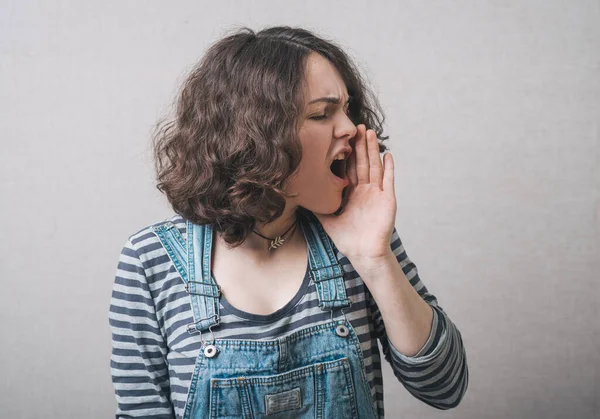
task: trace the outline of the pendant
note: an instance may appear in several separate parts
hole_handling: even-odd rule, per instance
[[[270,251],[272,248],[276,248],[275,249],[281,246],[285,241],[285,239],[282,239],[280,235],[273,240],[271,242],[270,246],[268,250]]]

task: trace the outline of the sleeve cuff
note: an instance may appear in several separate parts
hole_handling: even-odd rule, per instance
[[[436,356],[444,345],[446,341],[447,332],[446,327],[446,322],[443,315],[439,313],[435,306],[431,306],[433,311],[433,316],[430,334],[424,346],[420,349],[418,353],[412,356],[407,356],[403,354],[396,349],[388,338],[389,346],[393,356],[398,362],[412,365],[421,364],[429,361]]]

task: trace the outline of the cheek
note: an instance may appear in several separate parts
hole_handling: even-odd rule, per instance
[[[323,164],[319,162],[315,159],[304,159],[300,164],[300,170],[298,180],[298,185],[302,187],[310,186],[314,187],[316,185],[323,182],[323,180],[325,173],[323,169]]]
[[[327,178],[329,169],[326,164],[331,142],[331,132],[326,127],[314,126],[301,131],[300,135],[303,151],[302,159],[299,165],[299,171],[296,183],[297,188],[304,189],[305,193],[310,191],[315,192],[323,189],[327,187]]]
[[[293,188],[304,196],[306,197],[321,193],[327,187],[328,183],[327,174],[328,168],[326,168],[325,158],[321,156],[317,156],[310,154],[304,154],[299,166],[297,175],[293,182]]]

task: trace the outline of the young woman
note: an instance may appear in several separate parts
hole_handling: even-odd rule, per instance
[[[382,111],[351,60],[338,46],[300,28],[272,27],[256,33],[246,27],[214,44],[184,83],[174,120],[163,125],[154,140],[159,189],[168,197],[176,215],[131,234],[122,251],[114,284],[109,316],[112,333],[111,371],[118,404],[117,417],[174,418],[383,418],[384,410],[379,341],[397,379],[418,399],[440,410],[457,406],[467,390],[468,370],[461,334],[422,282],[395,229],[394,161],[382,143]]]

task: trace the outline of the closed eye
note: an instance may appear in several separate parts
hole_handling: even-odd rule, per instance
[[[348,116],[350,116],[349,111],[349,105],[352,99],[352,96],[349,96],[348,100],[345,104],[343,108],[344,113]],[[311,117],[308,119],[315,120],[323,120],[327,118],[328,116],[326,112],[325,114]]]

